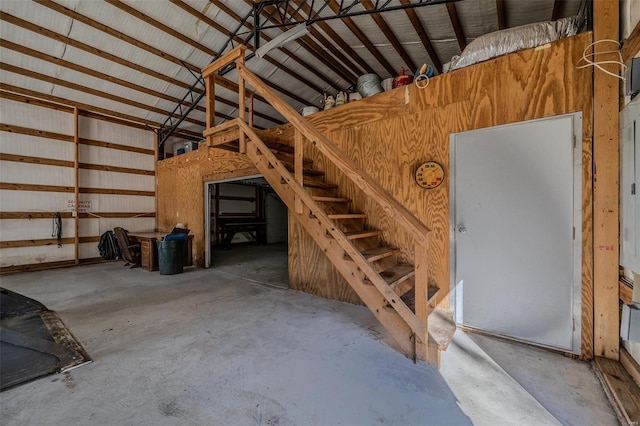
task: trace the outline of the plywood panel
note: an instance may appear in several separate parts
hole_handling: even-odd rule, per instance
[[[259,174],[252,164],[245,156],[228,151],[214,148],[203,148],[196,151],[158,162],[157,167],[158,194],[157,221],[159,230],[170,230],[178,223],[183,223],[189,228],[194,236],[193,250],[194,262],[200,266],[204,266],[204,182],[228,178],[254,175]]]
[[[429,279],[442,289],[438,297],[439,306],[447,306],[449,297],[449,137],[451,133],[580,111],[583,111],[583,251],[582,260],[583,300],[583,358],[592,358],[592,315],[593,311],[592,286],[592,218],[590,210],[592,192],[591,159],[591,118],[592,70],[576,70],[575,64],[591,39],[590,32],[549,45],[513,54],[437,77],[423,91],[412,85],[357,102],[358,109],[337,108],[311,116],[312,122],[431,229],[429,252]],[[354,299],[340,279],[310,238],[304,235],[293,219],[290,223],[290,287],[349,302]],[[411,238],[390,221],[374,202],[368,200],[330,164],[307,145],[304,155],[314,161],[314,167],[326,171],[326,181],[340,185],[340,194],[353,199],[353,210],[366,212],[368,226],[385,228],[383,239],[387,244],[401,248],[400,259],[410,260]],[[427,160],[439,161],[444,167],[448,178],[439,188],[429,191],[422,190],[414,183],[413,174],[419,164]],[[378,106],[377,100],[368,114],[368,107],[378,96],[386,102],[388,114],[374,119]],[[271,130],[273,134],[292,135],[290,125]]]

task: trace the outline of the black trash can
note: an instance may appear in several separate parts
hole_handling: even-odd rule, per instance
[[[162,275],[168,275],[183,273],[184,257],[184,247],[185,241],[181,240],[172,240],[170,241],[157,241],[159,273]]]

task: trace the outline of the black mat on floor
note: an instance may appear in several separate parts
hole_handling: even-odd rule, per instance
[[[45,375],[66,371],[92,361],[88,355],[54,312],[49,310],[42,304],[32,299],[0,287],[0,391]]]

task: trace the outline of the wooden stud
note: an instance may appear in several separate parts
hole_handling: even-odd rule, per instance
[[[206,121],[205,125],[207,131],[215,126],[215,100],[216,102],[215,93],[215,78],[211,75],[205,76],[206,94]]]
[[[246,121],[245,92],[245,82],[241,75],[239,78],[239,93],[238,91],[239,99],[239,108],[238,112],[239,116],[239,120],[243,123],[247,122]],[[246,153],[246,135],[241,129],[239,132],[239,151],[242,155]]]
[[[428,248],[425,242],[416,242],[414,244],[415,293],[415,313],[418,318],[424,325],[428,330],[428,316],[431,310],[428,305]],[[416,355],[418,359],[424,359],[429,363],[433,363],[437,361],[430,358],[428,348],[428,332],[423,335],[416,335]]]
[[[80,231],[79,226],[79,204],[80,200],[79,195],[79,121],[78,108],[74,106],[74,112],[73,116],[74,124],[74,200],[75,202],[72,213],[74,217],[74,242],[75,264],[79,265],[79,243],[80,239],[79,234]]]
[[[596,69],[594,73],[593,154],[594,168],[593,212],[594,218],[594,348],[595,355],[616,360],[619,358],[619,309],[618,304],[619,248],[619,148],[618,127],[619,117],[618,110],[619,80]],[[593,40],[618,39],[619,1],[595,0],[593,4]],[[607,45],[595,44],[595,54],[608,49]],[[617,68],[608,64],[602,64],[607,69],[617,74]]]
[[[640,20],[638,22],[629,36],[624,42],[621,50],[622,58],[623,63],[627,64],[626,63],[637,55],[640,50]]]
[[[249,93],[248,110],[249,108],[248,115],[248,123],[250,127],[254,127],[254,94],[251,90]]]
[[[159,155],[159,133],[154,131],[154,152],[155,150],[154,157],[154,187],[155,191],[154,198],[155,212],[157,212],[159,208],[158,202],[158,198],[159,188],[157,176],[158,169]],[[159,230],[158,224],[158,220],[157,215],[155,215],[154,230]],[[163,153],[162,157],[164,158],[165,154]]]
[[[51,192],[74,193],[74,186],[68,186],[46,185],[34,184],[14,183],[0,182],[0,190],[34,191],[37,192]],[[127,195],[148,196],[154,196],[156,192],[152,191],[130,190],[106,188],[87,188],[79,187],[79,193],[102,194]]]
[[[74,161],[59,160],[39,157],[35,157],[0,153],[0,160],[4,161],[17,162],[28,164],[33,164],[64,167],[77,167]],[[156,172],[149,170],[133,169],[121,167],[83,163],[78,163],[77,168],[81,169],[103,171],[153,176]]]
[[[303,137],[301,133],[296,128],[294,139],[294,167],[295,179],[302,188],[304,183],[303,174],[303,158],[304,154]],[[295,198],[295,214],[303,214],[303,204],[301,199],[297,195]]]

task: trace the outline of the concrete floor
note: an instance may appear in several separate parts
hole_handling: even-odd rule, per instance
[[[3,276],[0,285],[41,301],[58,313],[95,361],[63,375],[50,376],[3,392],[0,396],[2,425],[49,425],[72,424],[95,425],[262,425],[291,424],[310,425],[433,424],[540,425],[544,424],[611,425],[618,423],[589,365],[540,350],[458,331],[443,359],[441,370],[413,363],[389,347],[385,334],[367,309],[290,290],[260,284],[261,279],[249,273],[274,264],[274,258],[264,262],[252,252],[251,262],[236,251],[210,271],[188,267],[183,274],[170,276],[122,267],[121,262]],[[281,285],[287,279],[280,272],[280,279],[269,276]],[[281,261],[286,263],[286,252],[281,251]]]

